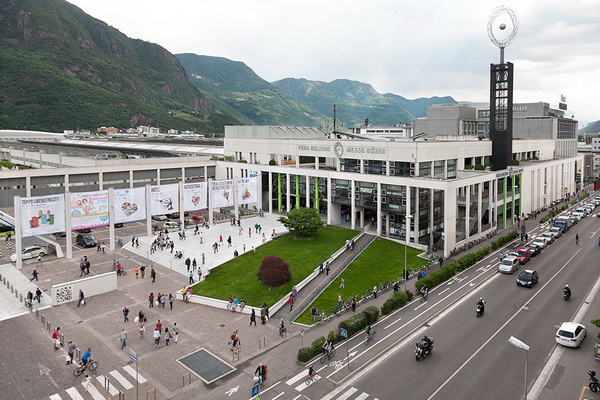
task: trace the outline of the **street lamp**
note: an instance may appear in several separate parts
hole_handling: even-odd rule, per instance
[[[404,261],[404,290],[406,293],[407,287],[406,289],[408,277],[407,274],[407,250],[409,238],[410,226],[410,219],[414,217],[411,215],[406,215],[405,218],[405,240]]]
[[[528,352],[530,347],[526,344],[513,336],[512,336],[508,339],[509,343],[515,347],[520,349],[525,350],[525,372],[524,393],[524,399],[527,400],[527,392],[528,360]]]

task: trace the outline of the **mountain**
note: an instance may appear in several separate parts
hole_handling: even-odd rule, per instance
[[[579,133],[600,133],[600,119],[599,121],[595,121],[588,124],[583,128],[579,130]]]
[[[186,53],[176,55],[186,71],[190,82],[204,93],[216,107],[234,117],[244,124],[271,125],[322,126],[326,117],[295,98],[279,90],[256,74],[252,69],[242,62],[237,62],[224,58],[199,55]]]
[[[223,124],[238,124],[236,119],[215,110],[214,106],[188,81],[185,71],[175,56],[156,44],[129,38],[117,30],[86,14],[79,8],[63,0],[13,0],[0,2],[0,65],[2,69],[0,76],[0,128],[45,130],[60,132],[65,129],[95,129],[100,126],[130,127],[149,125],[166,129],[188,129],[200,132],[223,132]]]
[[[408,100],[401,96],[390,94],[380,94],[369,84],[343,79],[339,79],[328,83],[319,81],[311,81],[304,79],[287,78],[271,83],[277,88],[304,102],[309,106],[326,115],[332,115],[332,108],[335,103],[337,107],[337,119],[347,126],[353,126],[364,122],[367,117],[372,125],[392,125],[411,122],[417,117],[425,116],[425,109],[432,104],[455,102],[451,97],[447,97],[426,99]]]

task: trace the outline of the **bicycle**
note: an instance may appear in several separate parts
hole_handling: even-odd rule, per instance
[[[74,369],[73,375],[78,378],[81,374],[85,372],[85,370],[89,368],[90,371],[93,371],[97,369],[98,365],[97,361],[90,360],[87,364],[86,366],[80,365],[79,364],[75,370]]]
[[[321,356],[319,360],[321,364],[324,364],[334,357],[336,352],[334,347],[329,352],[325,351]]]
[[[117,275],[127,275],[127,271],[125,269],[121,269],[120,273],[118,272],[117,271]]]
[[[419,300],[421,304],[425,302],[427,302],[428,293],[424,294],[422,294],[420,300]]]
[[[308,376],[305,381],[305,383],[307,386],[321,378],[320,377],[316,371],[311,375],[308,375]]]
[[[325,320],[327,316],[327,315],[324,311],[319,314],[315,316],[315,324],[319,324]]]
[[[371,341],[375,339],[376,335],[376,331],[372,329],[371,329],[370,333],[366,335],[365,339],[364,340],[364,344],[366,345]]]

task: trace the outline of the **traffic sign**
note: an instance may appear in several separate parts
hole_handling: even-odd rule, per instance
[[[137,363],[137,357],[136,353],[132,350],[130,350],[130,358],[132,361]]]
[[[257,384],[253,386],[251,390],[251,396],[254,397],[259,395],[260,386],[261,385]]]
[[[342,328],[340,328],[340,335],[344,338],[348,338],[347,330]]]

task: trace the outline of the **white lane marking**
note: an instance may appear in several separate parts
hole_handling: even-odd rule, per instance
[[[383,328],[386,329],[387,329],[396,323],[402,320],[402,318],[398,318],[398,319],[392,322],[388,325]]]
[[[75,387],[71,387],[71,388],[66,389],[66,391],[73,400],[84,400],[84,399]]]
[[[58,394],[54,394],[50,396],[49,395],[50,400],[62,400],[61,396]]]
[[[297,400],[299,398],[303,396],[301,395],[296,396],[293,400]]]
[[[306,370],[304,370],[299,373],[284,383],[288,384],[290,386],[297,382],[301,379],[306,379],[304,378],[308,377],[308,371]],[[317,370],[317,372],[319,372],[328,366],[327,363],[326,365]]]
[[[111,396],[116,396],[119,392],[113,385],[108,382],[108,390]],[[105,380],[103,375],[101,375],[95,378],[101,383],[100,384],[104,387]]]
[[[126,390],[130,389],[134,387],[134,385],[129,382],[121,373],[115,370],[111,371],[110,370],[110,375],[112,375]]]
[[[529,397],[534,400],[538,398],[555,368],[564,351],[565,347],[561,346],[555,345],[555,349],[529,392]],[[583,303],[573,320],[575,322],[580,322],[583,317],[592,303],[597,294],[600,289],[600,278],[599,278]]]
[[[450,288],[447,288],[445,289],[439,293],[438,292],[438,296],[439,296],[448,290],[450,290]]]
[[[285,394],[285,392],[281,392],[279,395],[275,396],[272,400],[275,400]]]
[[[296,387],[295,389],[300,392],[309,386],[313,384],[317,381],[321,379],[320,375],[316,375],[313,379],[308,385],[304,382]],[[306,375],[307,377],[309,376],[307,375]]]
[[[368,398],[369,396],[369,394],[365,393],[364,391],[362,394],[358,396],[355,400],[364,400]]]
[[[261,390],[261,393],[264,393],[268,391],[280,383],[281,383],[281,381],[277,381],[277,382],[269,386],[267,389]],[[280,395],[284,393],[283,391]],[[279,396],[278,394],[277,398]]]
[[[129,365],[125,365],[123,368],[131,377],[135,379],[136,377],[136,373],[135,369],[131,366]],[[139,373],[138,376],[137,381],[142,384],[148,381],[141,375]]]
[[[576,256],[582,249],[578,249],[577,251],[561,268],[528,300],[493,334],[458,368],[452,375],[433,392],[434,393],[427,398],[429,400],[435,397],[457,374],[491,341],[524,309],[542,292],[545,287],[549,285],[558,274],[563,271],[566,267]]]
[[[89,392],[92,396],[94,400],[105,400],[105,398],[98,390],[94,385],[90,384],[89,386],[88,384],[88,394]]]
[[[342,396],[338,397],[337,400],[346,400],[356,392],[359,390],[351,386],[351,388],[345,392]]]

